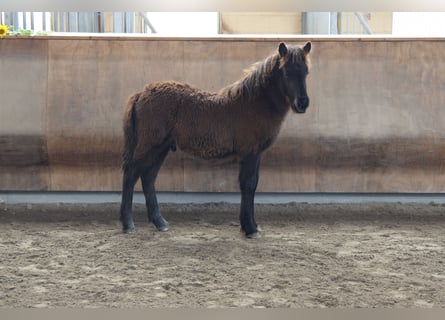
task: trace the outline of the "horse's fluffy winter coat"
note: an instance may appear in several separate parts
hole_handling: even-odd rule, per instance
[[[121,212],[121,218],[125,228],[133,228],[131,217],[125,197],[128,188],[133,189],[135,181],[140,175],[144,183],[144,172],[151,171],[147,189],[154,189],[154,182],[157,172],[169,150],[179,149],[205,159],[235,156],[241,161],[240,183],[242,190],[244,177],[242,168],[247,159],[254,159],[255,190],[257,185],[260,154],[272,144],[279,132],[282,123],[291,106],[296,112],[304,112],[309,102],[306,91],[305,80],[307,74],[308,54],[310,50],[310,42],[303,48],[291,47],[281,44],[277,53],[270,56],[263,61],[255,64],[248,70],[243,78],[216,93],[202,90],[190,85],[171,81],[150,83],[142,90],[129,98],[124,115],[124,133],[125,137],[123,157],[124,181],[124,191]],[[256,232],[252,211],[252,221],[246,222],[241,219],[242,228],[248,235]],[[150,211],[158,210],[157,205],[153,205],[153,195],[146,193],[149,218],[153,222]]]

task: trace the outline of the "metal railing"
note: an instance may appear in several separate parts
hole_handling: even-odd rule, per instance
[[[0,12],[0,24],[12,26],[14,30],[30,30],[52,32],[84,32],[101,33],[105,32],[126,33],[156,33],[155,29],[147,17],[144,12]]]
[[[0,24],[5,24],[13,27],[14,30],[30,30],[50,32],[81,32],[102,33],[106,32],[115,33],[156,33],[156,30],[145,13],[141,12],[0,12]],[[372,31],[368,24],[368,20],[367,16],[357,12],[342,13],[338,12],[309,12],[303,14],[303,33],[310,34],[372,34]]]
[[[358,12],[305,12],[302,16],[302,29],[304,34],[372,34],[373,32],[369,26],[367,17]]]
[[[343,34],[371,34],[373,33],[368,23],[367,17],[361,13],[357,12],[351,13],[342,13],[341,17],[342,21],[341,32]]]

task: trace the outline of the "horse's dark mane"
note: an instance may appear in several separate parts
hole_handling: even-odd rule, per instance
[[[221,98],[225,98],[231,100],[236,100],[241,99],[251,101],[258,97],[262,92],[261,88],[265,88],[273,77],[273,76],[286,61],[290,60],[295,63],[301,61],[308,63],[307,57],[300,48],[290,48],[285,60],[280,62],[280,58],[278,53],[271,55],[264,60],[253,64],[251,67],[245,70],[245,74],[243,78],[228,86],[220,90],[219,94]]]
[[[258,62],[254,64],[248,69],[245,70],[245,76],[241,79],[230,85],[224,88],[220,91],[220,95],[229,100],[245,99],[250,101],[256,98],[261,92],[260,88],[266,86],[273,73],[279,69],[279,58],[278,53],[274,55],[270,56],[263,61]]]

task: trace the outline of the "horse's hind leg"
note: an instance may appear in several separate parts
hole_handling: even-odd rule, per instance
[[[248,154],[241,162],[240,167],[239,180],[241,192],[240,224],[242,229],[248,238],[258,238],[259,235],[254,215],[254,198],[259,178],[259,174],[260,154]]]
[[[153,152],[153,161],[151,165],[142,173],[141,178],[144,195],[146,200],[146,204],[148,217],[149,222],[152,222],[159,231],[167,231],[169,228],[169,224],[163,217],[160,212],[155,189],[155,180],[164,160],[166,157],[172,145],[165,143],[164,144],[156,148],[156,152]]]
[[[132,233],[135,229],[132,215],[132,211],[133,197],[134,187],[139,177],[139,174],[135,166],[128,165],[124,168],[123,181],[123,185],[122,198],[120,212],[120,219],[122,223],[123,228],[123,232],[128,233]]]

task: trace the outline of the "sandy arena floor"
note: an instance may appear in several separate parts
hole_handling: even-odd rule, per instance
[[[157,232],[146,221],[144,208],[139,205],[135,207],[137,233],[127,235],[120,232],[117,204],[89,205],[9,205],[1,204],[0,210],[0,307],[283,307],[445,307],[445,206],[430,204],[371,204],[329,205],[299,204],[277,205],[257,205],[257,221],[262,227],[262,238],[258,240],[246,240],[239,231],[238,206],[229,204],[187,205],[162,205],[164,215],[172,226],[168,233]]]

